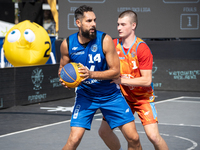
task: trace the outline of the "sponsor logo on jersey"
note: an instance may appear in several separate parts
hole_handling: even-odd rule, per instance
[[[97,44],[93,44],[91,47],[91,49],[94,53],[95,52],[98,50]]]
[[[119,57],[119,59],[125,59],[125,57]]]
[[[127,108],[125,112],[128,113],[129,112],[129,108]]]
[[[132,52],[131,55],[133,57],[135,57],[135,52]]]
[[[151,112],[149,111],[148,111],[143,114],[146,115],[147,115]]]
[[[82,55],[86,53],[83,51],[79,52],[72,53],[72,55]]]
[[[99,81],[103,81],[101,80],[94,79],[90,80],[86,80],[82,82],[86,84],[91,84],[95,83]]]
[[[73,47],[72,50],[77,50],[78,47]]]

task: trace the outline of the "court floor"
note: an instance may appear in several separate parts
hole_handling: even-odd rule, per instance
[[[0,149],[5,150],[12,150],[10,149],[19,150],[61,150],[67,140],[70,130],[70,120],[71,112],[74,102],[74,98],[43,103],[24,106],[17,106],[0,110]],[[158,91],[156,95],[156,107],[158,112],[159,128],[160,133],[168,145],[170,150],[200,150],[200,116],[199,118],[200,110],[200,93]],[[104,150],[108,149],[98,135],[98,131],[102,118],[100,111],[97,111],[94,117],[93,123],[90,131],[86,131],[84,136],[77,150]],[[147,138],[144,132],[143,127],[140,122],[139,118],[135,115],[136,120],[135,120],[137,129],[139,134],[142,146],[144,150],[153,150],[154,148]],[[117,127],[114,131],[120,140],[123,149],[127,150],[127,142]]]

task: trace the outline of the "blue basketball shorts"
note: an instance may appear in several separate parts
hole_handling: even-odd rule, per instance
[[[111,128],[112,129],[113,129],[120,126],[132,121],[135,119],[129,106],[124,98],[121,93],[122,92],[117,92],[117,94],[110,96],[92,97],[86,97],[80,94],[77,94],[75,101],[74,109],[72,114],[71,121],[71,127],[81,127],[89,130],[91,129],[91,125],[95,112],[96,114],[97,109],[100,109],[103,115]]]

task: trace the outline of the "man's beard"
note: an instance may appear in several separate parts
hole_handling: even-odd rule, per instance
[[[89,30],[83,31],[83,29],[81,29],[82,36],[88,39],[92,40],[96,38],[96,28],[91,28],[94,29],[94,33],[93,31],[91,34]]]

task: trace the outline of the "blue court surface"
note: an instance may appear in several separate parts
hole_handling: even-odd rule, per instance
[[[68,99],[60,100],[23,106],[17,106],[0,110],[0,150],[61,150],[65,144],[70,132],[70,122],[71,112],[74,102],[74,98],[70,98]],[[196,92],[184,92],[162,91],[155,91],[156,97],[155,103],[158,112],[159,130],[161,135],[168,145],[170,150],[200,150],[200,116],[199,118],[200,110],[200,93]],[[94,117],[91,130],[86,132],[77,150],[106,150],[108,149],[98,135],[98,131],[102,118],[100,111],[97,111]],[[147,138],[144,132],[143,127],[140,122],[139,118],[135,114],[136,120],[135,119],[136,125],[140,138],[143,150],[153,150],[154,148]],[[117,127],[114,131],[119,138],[123,149],[127,150],[127,142]]]

